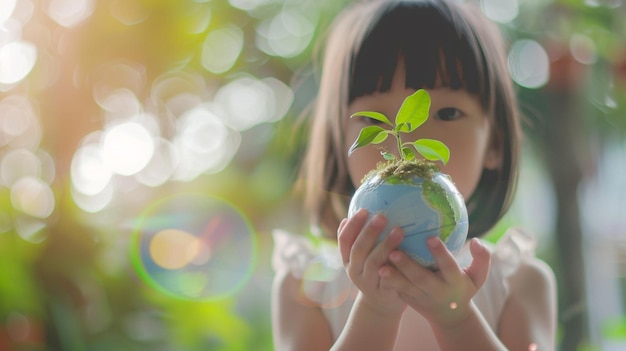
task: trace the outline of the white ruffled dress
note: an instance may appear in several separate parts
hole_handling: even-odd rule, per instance
[[[272,257],[273,268],[277,272],[286,270],[302,281],[302,291],[311,302],[318,304],[330,326],[335,341],[345,326],[349,314],[358,292],[357,288],[352,284],[343,268],[337,244],[326,240],[315,246],[308,238],[277,230],[273,232],[274,242],[274,251]],[[473,299],[475,304],[492,330],[496,331],[500,315],[509,294],[508,279],[518,268],[522,260],[534,257],[536,244],[533,236],[520,229],[511,229],[494,245],[487,245],[493,253],[489,275],[485,283]],[[411,345],[418,339],[421,344],[436,344],[425,320],[411,309],[407,309],[401,323],[397,345]],[[471,255],[467,246],[456,256],[461,266],[468,266],[471,262]],[[403,350],[403,346],[397,346],[395,350]],[[422,330],[422,335],[416,334],[416,330]]]

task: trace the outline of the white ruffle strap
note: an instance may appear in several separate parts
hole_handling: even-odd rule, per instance
[[[524,229],[515,227],[508,230],[500,240],[496,244],[491,258],[499,262],[504,277],[508,277],[515,273],[518,269],[523,260],[529,259],[535,256],[535,254],[537,243],[534,235]]]
[[[531,258],[535,255],[536,241],[533,235],[526,231],[520,228],[512,228],[507,230],[503,236],[494,244],[485,243],[491,253],[491,262],[489,276],[480,291],[473,299],[476,304],[479,308],[483,316],[491,327],[495,330],[498,324],[500,316],[508,298],[510,288],[509,285],[509,278],[516,273],[523,261]],[[471,254],[467,244],[457,258],[462,267],[466,267],[470,265],[472,260]]]
[[[302,279],[305,271],[310,261],[314,259],[316,255],[314,247],[311,242],[304,237],[295,235],[282,230],[274,230],[272,234],[274,243],[274,248],[272,256],[272,266],[275,272],[288,271],[297,278]]]
[[[315,240],[299,235],[292,234],[282,230],[276,230],[272,233],[274,241],[274,248],[272,258],[273,269],[277,272],[288,271],[295,277],[301,280],[302,286],[302,294],[312,302],[324,307],[335,306],[345,300],[352,289],[350,282],[343,268],[337,244],[328,240]]]

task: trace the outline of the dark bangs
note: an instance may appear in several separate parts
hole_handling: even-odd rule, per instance
[[[353,55],[350,70],[348,104],[356,98],[379,91],[388,91],[400,58],[403,58],[406,68],[406,86],[413,89],[432,88],[443,86],[453,89],[463,89],[482,97],[481,103],[486,111],[490,111],[487,99],[490,95],[488,82],[490,78],[482,75],[486,72],[481,54],[472,48],[479,48],[469,26],[459,18],[455,18],[445,3],[440,1],[412,3],[391,1],[388,10],[381,15],[377,22],[372,24],[370,30],[366,33],[361,45]]]

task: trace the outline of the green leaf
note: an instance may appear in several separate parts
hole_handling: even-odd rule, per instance
[[[402,150],[404,156],[403,158],[408,161],[415,159],[416,156],[414,150],[408,147],[404,147]]]
[[[399,131],[406,132],[412,132],[424,123],[428,119],[431,100],[427,90],[419,89],[414,93],[405,98],[400,108],[397,113],[395,122]]]
[[[383,132],[378,133],[378,135],[369,143],[374,144],[379,144],[385,141],[391,132],[388,130],[384,129]]]
[[[448,161],[450,156],[450,152],[447,146],[443,143],[439,141],[431,139],[420,139],[412,143],[418,153],[422,155],[426,159],[432,161],[441,161],[445,165]]]
[[[412,131],[412,124],[410,123],[402,123],[397,125],[395,130],[398,132],[401,132],[408,133]]]
[[[356,149],[370,144],[377,139],[381,132],[386,132],[386,130],[379,126],[369,126],[362,129],[361,130],[357,139],[349,149],[349,155],[351,155]]]
[[[392,154],[386,151],[382,151],[381,154],[385,160],[391,161],[395,160],[395,156]]]
[[[360,111],[362,112],[358,112],[351,115],[350,118],[357,117],[368,117],[373,119],[384,123],[392,127],[393,127],[393,123],[383,114],[378,112],[368,111]]]

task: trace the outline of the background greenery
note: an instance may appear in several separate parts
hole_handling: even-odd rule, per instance
[[[297,206],[288,197],[304,140],[294,127],[316,92],[315,46],[335,13],[350,1],[346,0],[1,0],[0,15],[0,350],[272,350],[269,299],[272,275],[270,262],[273,228],[299,229]],[[598,205],[581,204],[581,188],[613,170],[611,160],[625,160],[624,132],[626,123],[626,6],[622,0],[482,0],[481,7],[506,30],[512,46],[510,68],[518,83],[527,137],[519,200],[492,239],[508,226],[522,222],[540,235],[539,253],[556,271],[559,284],[560,349],[608,349],[603,340],[625,340],[623,317],[601,326],[589,323],[585,284],[587,271],[584,264],[585,244],[597,233],[612,232],[611,240],[623,244],[624,227],[605,222],[594,226]],[[238,261],[248,263],[233,273],[236,278],[221,295],[191,286],[186,291],[160,285],[163,281],[140,263],[146,253],[141,236],[153,229],[165,229],[195,216],[220,221],[219,210],[231,209],[238,214],[232,225],[244,223],[243,237],[225,230],[226,237],[211,242],[228,255],[210,251],[200,267],[209,270]],[[585,197],[608,202],[600,212],[624,216],[624,189],[618,183],[604,192],[610,197]],[[187,235],[174,240],[183,250],[200,241]],[[208,275],[198,277],[210,287],[218,279]],[[168,213],[166,204],[181,204]]]

